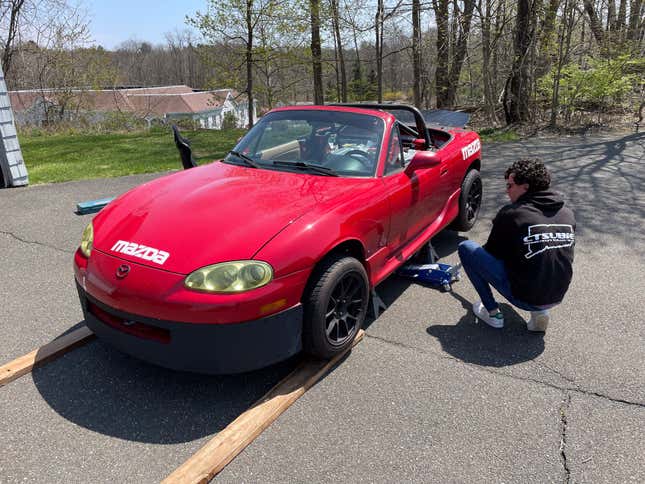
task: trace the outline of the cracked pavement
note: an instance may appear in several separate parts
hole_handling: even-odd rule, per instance
[[[541,156],[553,170],[554,188],[564,193],[576,213],[578,228],[573,284],[563,304],[553,310],[552,324],[545,336],[526,333],[526,313],[502,304],[507,326],[499,331],[475,322],[470,306],[477,296],[465,278],[446,294],[393,276],[376,289],[388,307],[378,319],[366,322],[366,336],[349,357],[302,397],[215,479],[224,482],[635,482],[645,482],[645,327],[642,323],[642,295],[645,291],[645,133],[538,139],[484,146],[483,176],[485,202],[479,223],[470,234],[442,233],[434,241],[442,261],[457,263],[456,246],[465,237],[484,243],[494,214],[504,201],[504,167],[520,156]],[[95,341],[0,389],[0,440],[0,482],[24,481],[73,482],[159,482],[294,367],[295,360],[250,375],[209,377],[172,372],[141,363]],[[77,202],[118,194],[157,175],[149,175],[0,190],[1,312],[0,362],[20,356],[82,322],[73,283],[71,259],[89,217],[72,214]]]

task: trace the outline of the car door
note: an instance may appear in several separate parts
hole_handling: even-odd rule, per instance
[[[414,154],[413,150],[404,150],[402,146],[398,123],[395,123],[391,131],[382,174],[382,178],[391,208],[390,231],[388,237],[388,246],[391,251],[395,251],[404,246],[413,239],[426,227],[431,223],[441,210],[441,202],[438,190],[440,175],[439,166],[408,173],[405,168]]]

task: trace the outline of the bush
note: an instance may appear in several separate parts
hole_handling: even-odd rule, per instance
[[[222,130],[226,130],[233,129],[237,127],[237,119],[234,113],[230,111],[229,111],[224,114],[224,116],[221,128]]]
[[[568,120],[573,111],[595,110],[606,111],[618,107],[622,107],[628,94],[638,85],[640,77],[638,72],[643,70],[640,64],[645,65],[645,60],[641,59],[631,60],[628,55],[623,55],[613,59],[597,59],[587,58],[582,66],[575,63],[568,64],[561,69],[559,81],[559,104]],[[553,88],[558,72],[554,67],[548,74],[539,80],[538,85],[541,94],[550,100],[553,92]]]

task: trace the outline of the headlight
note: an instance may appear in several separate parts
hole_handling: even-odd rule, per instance
[[[83,231],[82,238],[80,245],[80,248],[85,257],[89,258],[92,250],[93,244],[93,226],[91,222],[90,222]]]
[[[273,268],[268,264],[261,261],[238,261],[221,263],[208,266],[198,269],[187,276],[185,280],[185,286],[190,289],[209,292],[220,293],[235,293],[242,292],[261,287],[269,283],[273,278]]]

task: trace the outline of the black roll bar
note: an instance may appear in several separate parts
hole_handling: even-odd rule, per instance
[[[405,104],[365,103],[330,103],[329,106],[333,106],[354,107],[359,108],[380,110],[385,111],[398,110],[411,112],[414,117],[417,130],[417,137],[424,139],[426,149],[432,146],[429,134],[426,128],[425,120],[420,110],[413,106]]]

